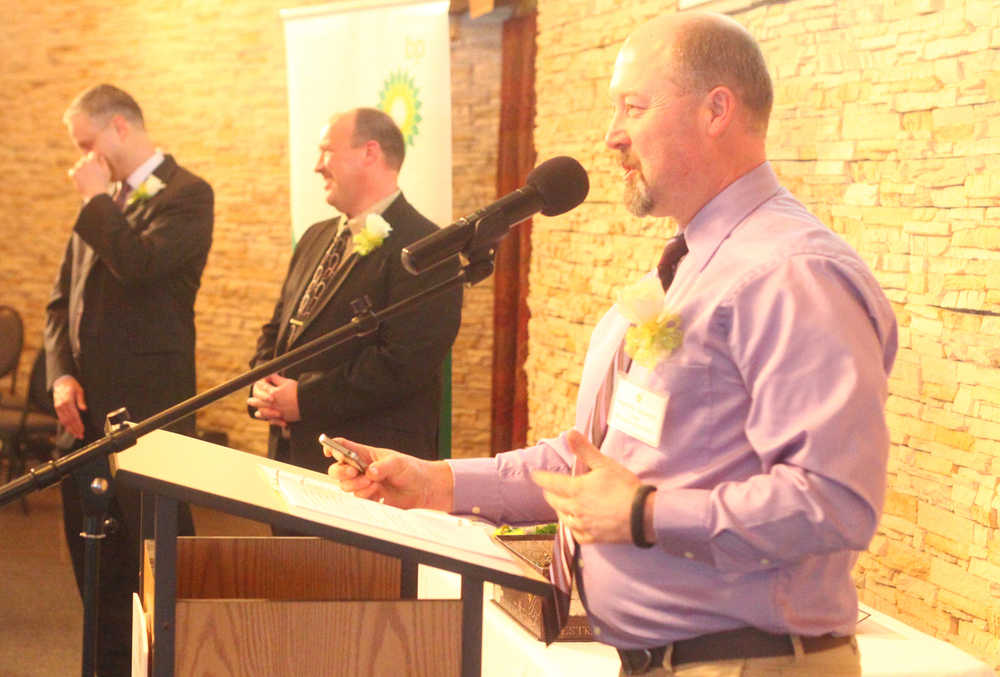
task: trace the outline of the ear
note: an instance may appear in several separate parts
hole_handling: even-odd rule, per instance
[[[712,89],[705,97],[703,103],[705,114],[706,132],[709,137],[719,138],[726,132],[735,119],[739,105],[738,99],[732,90],[725,86],[720,85]]]
[[[121,114],[116,114],[112,116],[110,123],[114,128],[120,139],[125,140],[132,129],[128,121]]]
[[[376,140],[372,139],[367,141],[364,145],[364,163],[367,165],[371,165],[381,160],[383,153],[380,145]]]

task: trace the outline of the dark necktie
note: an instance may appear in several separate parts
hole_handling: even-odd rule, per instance
[[[578,548],[570,530],[564,521],[560,520],[554,541],[552,563],[550,567],[550,578],[553,584],[553,599],[543,602],[543,639],[548,643],[554,641],[568,621],[572,583],[577,564]],[[673,280],[680,261],[689,250],[682,233],[667,241],[656,269],[665,293]],[[593,415],[592,420],[606,420],[611,403],[616,373],[622,369],[622,362],[625,358],[623,346],[620,346],[612,361],[604,381],[597,395],[595,407],[603,407],[603,416]],[[606,433],[606,424],[603,430],[590,430],[592,442],[599,448]],[[572,474],[578,474],[576,462]]]
[[[315,271],[298,305],[296,312],[290,320],[291,326],[286,342],[286,346],[291,344],[301,331],[304,323],[311,317],[333,278],[343,259],[347,244],[351,237],[351,231],[345,225],[331,243],[325,253]]]
[[[668,289],[673,280],[680,261],[688,251],[688,248],[683,234],[679,234],[668,240],[665,246],[659,262],[657,265],[657,270],[664,292]]]

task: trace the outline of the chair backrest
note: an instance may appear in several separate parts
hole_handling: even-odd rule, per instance
[[[24,333],[23,322],[20,315],[14,308],[4,305],[0,305],[0,379],[11,374],[11,392],[14,392],[16,385],[16,376],[23,344]]]

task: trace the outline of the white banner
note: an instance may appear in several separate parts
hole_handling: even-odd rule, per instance
[[[401,0],[382,2],[367,0],[280,11],[284,20],[288,71],[290,186],[293,243],[311,224],[331,217],[337,212],[326,204],[322,179],[314,171],[321,132],[332,114],[358,107],[376,107],[392,115],[406,138],[406,156],[400,177],[400,187],[417,209],[440,226],[450,224],[452,211],[451,151],[450,46],[447,0]]]

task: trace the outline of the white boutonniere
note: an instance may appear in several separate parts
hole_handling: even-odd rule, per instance
[[[165,183],[156,176],[152,174],[148,178],[142,182],[129,196],[126,202],[126,207],[130,206],[134,203],[144,203],[153,197],[165,187]]]
[[[634,325],[627,330],[625,338],[625,350],[627,355],[643,367],[650,369],[680,346],[683,338],[680,315],[669,311],[664,304],[665,295],[660,282],[655,276],[649,276],[621,290],[616,298],[618,310]]]
[[[364,228],[353,237],[354,247],[354,252],[361,256],[366,256],[381,245],[386,238],[391,233],[392,229],[387,221],[377,214],[368,214],[365,219],[365,223]]]

